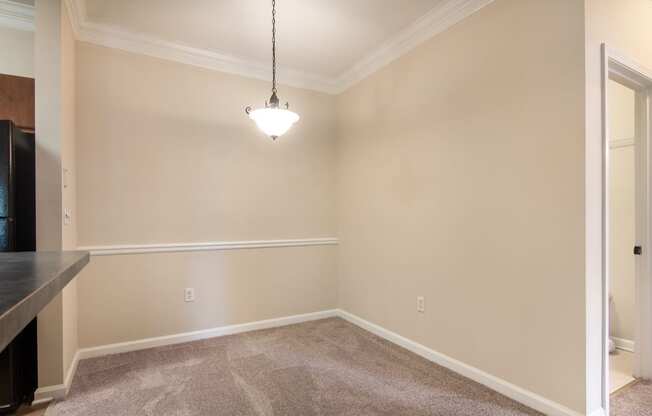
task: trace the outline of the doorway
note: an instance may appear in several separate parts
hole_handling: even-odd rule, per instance
[[[638,379],[648,380],[652,378],[652,278],[650,256],[652,249],[650,242],[651,230],[650,196],[652,192],[651,167],[652,153],[652,72],[604,46],[603,113],[603,147],[604,151],[603,204],[603,257],[604,261],[603,298],[604,365],[603,378],[603,391],[608,406],[611,398],[622,407],[624,398],[636,402],[635,391]]]
[[[636,160],[637,154],[636,137],[636,90],[610,78],[607,90],[609,105],[608,111],[609,131],[608,153],[609,175],[607,179],[609,216],[609,272],[610,276],[609,293],[609,364],[610,395],[636,381],[634,374],[634,365],[636,309],[636,261],[634,251],[636,244]]]

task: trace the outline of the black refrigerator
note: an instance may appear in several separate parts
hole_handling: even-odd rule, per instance
[[[0,121],[0,251],[35,251],[35,142],[33,134],[23,132],[14,126],[11,121]]]
[[[36,251],[35,199],[35,139],[33,134],[23,132],[10,121],[1,120],[0,125],[0,252],[27,251]],[[8,414],[24,403],[30,403],[33,399],[37,384],[37,334],[36,319],[29,323],[4,350],[0,352],[0,414]]]

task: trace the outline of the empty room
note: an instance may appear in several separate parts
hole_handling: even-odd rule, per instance
[[[652,0],[0,0],[0,415],[41,416],[526,416],[652,416]]]

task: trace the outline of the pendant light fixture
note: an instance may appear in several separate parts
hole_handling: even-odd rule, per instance
[[[276,76],[276,0],[272,0],[272,94],[268,103],[266,100],[264,108],[254,109],[248,107],[244,110],[249,116],[263,132],[275,140],[289,130],[295,122],[299,121],[299,116],[295,113],[289,110],[289,104],[287,103],[282,108],[279,104],[279,99],[277,95]]]

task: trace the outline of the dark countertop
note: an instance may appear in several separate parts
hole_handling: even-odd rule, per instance
[[[0,352],[4,349],[19,332],[60,292],[89,261],[89,253],[81,251],[47,252],[10,252],[0,253]]]

